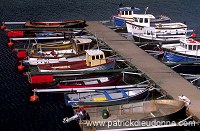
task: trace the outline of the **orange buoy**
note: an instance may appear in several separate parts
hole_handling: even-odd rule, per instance
[[[192,38],[196,38],[196,34],[194,33],[192,33],[191,36]]]
[[[38,96],[34,94],[35,95],[30,96],[30,101],[33,102],[39,101],[39,97]]]
[[[11,41],[8,43],[9,48],[10,47],[12,47],[14,43]]]
[[[25,68],[24,67],[22,64],[18,66],[18,70],[21,71]]]

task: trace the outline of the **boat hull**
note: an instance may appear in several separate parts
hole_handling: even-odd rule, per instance
[[[41,68],[41,67],[39,64],[38,67],[39,72],[54,72],[69,71],[80,71],[95,70],[103,70],[114,69],[115,65],[115,62],[114,61],[110,61],[106,63],[98,66],[91,67],[81,68],[82,67],[75,69],[76,68],[72,69],[73,68],[69,69],[71,68],[66,68],[52,69],[54,68],[46,69],[48,68],[44,69],[46,68]],[[46,65],[42,65],[43,67]],[[78,61],[76,62],[81,62],[79,61]],[[84,60],[83,62],[85,62]]]
[[[98,83],[96,84],[97,83],[93,84],[86,84],[88,85],[85,84],[81,85],[77,82],[77,84],[76,85],[64,84],[60,84],[62,83],[58,84],[58,88],[62,88],[60,89],[65,88],[72,88],[70,89],[77,88],[81,88],[90,87],[94,87],[107,86],[116,85],[121,81],[122,77],[122,75],[119,75],[111,78],[109,78],[111,79],[105,82]],[[91,78],[96,80],[99,78]],[[90,81],[89,82],[93,80],[89,80],[90,78],[86,81]],[[81,81],[81,82],[85,82],[83,81],[85,80]],[[75,84],[76,82],[77,81],[74,82]]]
[[[84,20],[65,20],[67,21],[59,22],[33,22],[27,21],[24,26],[27,28],[82,28],[86,26],[86,21]]]
[[[191,62],[200,61],[200,58],[198,57],[194,57],[186,55],[184,55],[172,52],[173,51],[166,51],[164,52],[163,61],[166,62],[170,62],[168,63],[172,62],[170,63],[177,62]]]
[[[125,96],[121,98],[108,100],[106,101],[83,101],[85,100],[81,101],[73,101],[66,99],[65,100],[67,105],[70,106],[74,107],[81,106],[93,107],[94,105],[95,107],[102,106],[106,106],[117,105],[131,103],[129,102],[135,101],[142,100],[148,97],[149,95],[149,90],[147,89],[139,89],[135,88],[135,91],[133,88],[133,91],[138,92],[134,95],[132,96],[129,96],[125,97]],[[115,97],[119,94],[115,93],[117,94],[113,95]],[[90,93],[87,94],[90,95]],[[143,91],[140,91],[141,90]]]
[[[88,108],[82,108],[82,107],[77,110],[78,112],[83,111],[85,111],[83,115],[85,119],[83,119],[84,122],[101,121],[103,121],[105,125],[110,123],[108,122],[112,121],[116,121],[117,120],[124,123],[128,122],[130,125],[130,121],[132,124],[127,127],[121,126],[117,126],[113,125],[109,126],[109,129],[107,129],[107,126],[103,126],[99,125],[95,126],[96,131],[97,130],[129,130],[148,130],[148,131],[152,129],[153,131],[156,130],[166,129],[170,129],[174,127],[177,129],[181,129],[176,127],[182,127],[177,125],[177,122],[186,118],[186,107],[184,101],[170,100],[164,99],[166,100],[153,100],[140,102],[132,103],[121,105],[108,106]],[[84,128],[89,129],[91,129],[95,127],[93,125],[89,126],[85,126]]]
[[[126,27],[126,23],[125,19],[120,17],[114,16],[113,15],[114,25],[116,27]]]
[[[168,42],[173,43],[177,42],[182,38],[174,38],[170,39],[162,38],[148,37],[141,36],[133,35],[134,41],[139,42]],[[183,37],[185,37],[184,35]]]
[[[200,74],[200,68],[199,64],[187,64],[189,65],[185,64],[186,65],[182,64],[178,66],[175,65],[171,66],[168,67],[172,67],[174,71],[178,72],[176,73],[189,74]]]
[[[47,64],[52,63],[67,62],[73,62],[78,61],[85,60],[85,55],[76,55],[72,57],[67,58],[69,57],[54,58],[31,58],[30,56],[28,60],[23,60],[23,64],[26,65],[35,65],[35,66],[39,64]]]
[[[161,24],[162,27],[157,27],[158,25],[159,24],[155,22],[154,25],[150,26],[152,25],[138,25],[138,23],[133,21],[126,21],[127,31],[133,35],[134,40],[138,42],[155,41],[165,42],[166,41],[178,41],[182,38],[186,38],[186,36],[187,26],[181,23],[171,23]]]

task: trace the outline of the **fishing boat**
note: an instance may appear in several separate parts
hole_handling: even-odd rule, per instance
[[[182,38],[186,38],[188,30],[187,31],[187,26],[186,24],[177,22],[178,23],[170,23],[154,22],[153,24],[151,23],[152,19],[156,19],[156,17],[151,14],[134,14],[133,21],[126,21],[126,24],[128,33],[131,33],[133,37],[136,42],[157,41],[163,42],[168,41],[178,41]]]
[[[117,9],[117,14],[113,15],[114,25],[116,27],[126,27],[126,22],[124,21],[128,20],[132,20],[133,16],[133,14],[138,14],[142,11],[138,8],[134,7],[121,7]]]
[[[149,88],[148,90],[145,86],[144,88],[119,89],[111,90],[95,90],[94,92],[90,91],[86,92],[78,93],[78,96],[75,92],[75,94],[65,94],[65,100],[67,105],[70,106],[74,107],[81,106],[107,106],[112,105],[123,104],[128,103],[134,100],[142,100],[148,97],[149,93]]]
[[[43,64],[48,63],[57,63],[66,61],[70,62],[75,61],[85,60],[85,51],[86,49],[90,49],[94,47],[94,44],[92,43],[92,39],[80,38],[73,38],[72,47],[68,49],[53,49],[49,51],[44,51],[40,46],[38,51],[36,51],[32,49],[30,53],[28,53],[28,56],[26,60],[23,60],[23,63],[31,65]],[[50,45],[49,47],[51,47]]]
[[[98,50],[86,50],[86,60],[77,61],[73,62],[64,62],[60,63],[46,64],[41,64],[37,65],[39,71],[42,72],[52,72],[69,71],[78,71],[95,70],[100,70],[113,69],[115,65],[115,61],[114,60],[106,59],[103,51],[96,49]]]
[[[50,22],[35,22],[27,21],[24,26],[27,28],[82,28],[86,26],[86,21],[84,20],[66,20],[66,21]]]
[[[94,108],[81,107],[76,110],[74,110],[75,114],[75,115],[70,118],[65,118],[63,119],[63,123],[69,123],[74,120],[80,120],[79,123],[83,130],[92,130],[96,131],[111,130],[129,131],[136,130],[144,130],[155,129],[157,130],[163,128],[175,127],[179,124],[175,122],[177,119],[181,119],[181,120],[186,118],[186,108],[185,102],[177,100],[172,100],[164,99],[162,100],[152,100],[133,103],[118,105],[111,106],[93,107]],[[127,126],[123,125],[117,126],[108,123],[111,122],[116,122],[119,121],[121,125],[122,124],[127,123],[134,123]],[[86,123],[96,122],[100,122],[99,121],[103,123],[107,126],[101,126],[100,124],[94,125],[87,125]],[[109,124],[109,129],[108,130],[108,126]]]
[[[117,14],[115,15],[113,15],[114,26],[117,27],[126,27],[126,21],[128,21],[133,22],[133,18],[135,15],[136,14],[141,14],[143,13],[139,8],[135,7],[121,7],[117,9]],[[158,15],[160,16],[156,16],[156,17],[151,19],[150,23],[152,24],[159,23],[168,23],[172,20],[168,17],[163,15]],[[146,10],[145,13],[147,10],[146,8]]]
[[[191,62],[200,61],[200,42],[191,38],[184,38],[186,39],[181,39],[179,43],[171,44],[162,45],[162,47],[165,52],[164,51],[163,61],[166,62],[170,63],[175,62]]]
[[[122,74],[117,74],[119,75],[105,76],[99,76],[95,77],[85,78],[70,80],[66,80],[60,81],[58,85],[57,84],[58,88],[77,88],[92,87],[104,86],[115,85],[119,83],[122,79]]]

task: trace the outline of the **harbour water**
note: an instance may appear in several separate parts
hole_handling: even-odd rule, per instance
[[[100,21],[109,20],[118,7],[120,3],[129,6],[135,6],[144,9],[149,6],[148,12],[157,15],[162,14],[170,17],[173,21],[184,22],[188,25],[189,29],[193,29],[198,36],[200,36],[200,30],[199,17],[200,7],[199,9],[200,1],[198,0],[189,1],[187,0],[142,0],[117,0],[113,1],[107,0],[81,0],[69,0],[65,1],[61,0],[46,0],[42,1],[36,0],[23,0],[19,1],[9,0],[2,0],[0,6],[0,21],[24,21],[28,20],[35,21],[60,21],[70,19],[83,19],[91,21]],[[65,106],[63,96],[60,94],[44,94],[40,95],[40,102],[32,104],[34,103],[29,102],[29,98],[32,94],[30,85],[25,77],[17,71],[17,62],[15,52],[7,46],[7,36],[2,32],[0,32],[1,37],[0,44],[0,108],[0,130],[5,131],[25,131],[29,130],[36,131],[59,131],[64,130],[68,131],[75,130],[81,130],[76,123],[70,123],[68,126],[62,123],[62,118],[72,116],[72,110]]]

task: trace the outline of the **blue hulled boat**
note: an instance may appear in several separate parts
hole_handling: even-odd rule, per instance
[[[135,14],[143,14],[144,12],[140,9],[136,7],[121,7],[117,9],[117,14],[113,15],[114,26],[117,27],[126,27],[126,21],[128,21],[132,22],[135,20],[133,19]],[[168,23],[172,20],[170,18],[162,15],[158,15],[157,17],[156,15],[154,19],[151,19],[150,23],[151,25],[155,25],[157,23]],[[145,10],[145,14],[146,12],[148,8],[146,8]]]
[[[126,27],[126,20],[131,20],[133,19],[133,15],[136,14],[140,14],[141,12],[142,11],[138,8],[134,7],[122,7],[117,9],[117,14],[112,16],[114,17],[113,18],[115,27]]]
[[[165,50],[163,58],[164,62],[172,63],[173,62],[191,62],[200,61],[200,42],[195,40],[191,38],[187,38],[185,39],[181,39],[179,43],[175,44],[168,44],[162,45],[162,48]]]
[[[141,88],[135,88],[123,89],[105,90],[95,90],[93,91],[89,90],[85,92],[81,92],[77,94],[78,93],[72,94],[65,94],[65,97],[66,105],[74,107],[81,106],[106,106],[113,105],[124,104],[128,103],[132,101],[141,100],[143,100],[148,97],[149,93],[149,88],[145,87]]]

